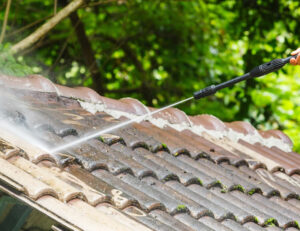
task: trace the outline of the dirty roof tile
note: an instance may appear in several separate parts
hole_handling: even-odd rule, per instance
[[[262,204],[262,202],[255,200],[251,197],[255,196],[259,197],[259,194],[255,194],[249,198],[244,194],[238,191],[234,191],[230,192],[230,194],[237,198],[239,198],[244,201],[244,203],[248,205],[249,206],[253,206],[258,209],[262,212],[268,214],[269,218],[274,219],[275,224],[279,223],[278,224],[280,227],[285,228],[292,226],[295,226],[295,221],[294,216],[290,217],[289,214],[285,213],[285,210],[281,209],[279,211],[274,209],[267,206],[268,204],[268,199],[266,199],[266,197]],[[269,220],[265,221],[268,222]]]
[[[128,200],[128,203],[123,206],[123,208],[124,208],[130,205],[137,205],[135,204],[139,203],[140,207],[145,210],[148,211],[159,208],[164,209],[164,205],[161,201],[154,197],[142,191],[133,186],[135,186],[123,181],[107,172],[104,170],[96,170],[92,172],[92,174],[99,178],[104,180],[106,182],[111,185],[114,185],[115,189],[112,189],[111,194],[112,192],[112,202],[113,200],[115,204],[119,201],[123,202],[124,200]],[[134,177],[131,178],[135,179]],[[123,176],[122,174],[121,177]]]
[[[124,145],[119,143],[115,143],[110,147],[114,150],[118,153],[119,153],[118,158],[119,158],[123,161],[123,158],[126,159],[124,162],[125,163],[130,167],[133,172],[134,175],[140,179],[146,176],[152,176],[157,177],[156,173],[154,171],[155,169],[149,167],[147,163],[143,161],[144,156],[140,157],[136,157],[133,150]],[[163,173],[164,174],[158,174],[159,176],[163,178],[169,175],[170,173],[171,172],[167,172],[167,174]],[[128,164],[127,161],[131,161]]]
[[[300,208],[295,207],[297,206],[292,205],[286,201],[279,197],[275,196],[274,196],[269,199],[269,200],[276,203],[277,204],[286,209],[294,213],[299,215],[300,213]]]
[[[230,230],[235,231],[248,231],[248,229],[247,229],[240,224],[235,221],[234,221],[230,219],[224,219],[226,220],[222,221],[222,224],[230,229]]]
[[[299,221],[300,219],[300,215],[299,213],[295,213],[291,210],[286,209],[285,207],[278,203],[272,203],[272,201],[267,199],[261,195],[259,194],[254,194],[250,197],[264,205],[266,207],[273,209],[273,210],[286,215],[290,218],[296,220],[294,221]]]
[[[283,168],[283,166],[279,163],[275,161],[267,155],[266,157],[264,152],[261,152],[261,149],[260,149],[254,145],[251,144],[243,140],[239,140],[239,143],[253,151],[254,152],[248,152],[245,154],[250,154],[250,158],[251,157],[255,159],[260,159],[267,167],[269,171],[273,172],[277,171],[281,171]]]
[[[243,223],[253,220],[254,220],[254,216],[246,210],[239,207],[235,205],[236,204],[232,201],[226,201],[222,196],[223,193],[218,195],[214,194],[202,187],[197,185],[191,185],[187,188],[195,193],[203,197],[203,198],[207,198],[212,202],[220,205],[227,210],[231,214],[233,214],[233,218],[231,215],[228,215],[219,219],[220,221],[225,219],[228,218],[233,219],[237,219],[238,222]]]
[[[273,174],[264,169],[260,168],[255,171],[254,171],[249,168],[245,166],[241,166],[240,168],[239,166],[239,170],[247,175],[248,175],[248,177],[252,179],[258,183],[262,189],[263,195],[269,197],[273,196],[278,194],[284,198],[288,198],[286,197],[291,194],[291,191],[286,188],[278,183],[275,179],[276,176]]]
[[[202,171],[199,169],[193,167],[181,161],[177,158],[165,152],[159,152],[155,155],[157,155],[163,159],[176,166],[177,166],[183,170],[183,171],[193,175],[197,178],[199,183],[201,182],[201,184],[207,188],[209,188],[215,186],[220,186],[221,188],[221,183],[215,178],[210,176],[206,173]]]
[[[152,186],[152,187],[166,195],[173,195],[173,197],[179,204],[177,208],[178,212],[179,211],[183,210],[184,211],[187,209],[194,218],[197,218],[208,215],[209,216],[213,216],[212,212],[211,211],[195,201],[187,197],[183,194],[179,192],[157,180],[151,177],[147,177],[142,180],[142,181],[146,183],[147,185]]]
[[[279,191],[268,185],[263,182],[259,181],[258,178],[252,177],[255,175],[253,174],[249,174],[249,175],[241,171],[240,170],[240,169],[230,165],[227,163],[221,163],[220,165],[225,169],[229,171],[228,173],[234,175],[238,176],[241,180],[245,181],[247,186],[242,185],[244,188],[246,192],[251,194],[257,192],[261,192],[263,195],[268,197],[280,194]],[[248,167],[243,165],[244,169],[247,169]]]
[[[185,187],[181,184],[177,182],[173,181],[168,181],[170,182],[166,182],[166,185],[190,199],[195,201],[206,208],[211,212],[215,219],[220,220],[222,220],[228,218],[232,218],[234,217],[233,213],[223,206],[218,206],[218,204],[213,200],[212,200],[208,197],[206,197],[207,195],[200,194],[193,191],[188,188]],[[205,214],[208,215],[210,214]]]
[[[256,188],[256,186],[251,185],[244,181],[238,176],[231,174],[219,165],[217,165],[208,160],[204,159],[199,159],[198,161],[194,161],[194,160],[186,156],[179,156],[178,159],[193,167],[197,169],[200,169],[210,176],[215,178],[220,181],[223,186],[230,191],[233,190],[244,190],[244,188],[247,188],[247,191],[251,191],[251,190]]]
[[[123,172],[130,171],[130,170],[131,169],[121,162],[115,159],[110,156],[105,154],[101,149],[98,149],[94,147],[87,143],[85,143],[77,147],[71,148],[69,151],[70,154],[75,157],[78,162],[88,171],[92,171],[96,169],[107,169],[114,174],[118,174]]]
[[[151,216],[153,211],[159,211],[163,213],[167,214],[167,213],[160,210],[154,210],[152,211],[148,214],[137,208],[133,206],[129,206],[123,210],[126,214],[133,217],[137,220],[143,224],[156,231],[161,231],[159,230],[168,231],[175,230],[174,228],[175,226],[171,224],[167,224],[167,222],[164,222],[159,219],[156,218],[158,217]],[[172,221],[175,221],[173,220],[175,219],[171,218]]]
[[[169,171],[174,173],[178,178],[181,183],[185,185],[188,185],[193,183],[197,183],[201,184],[202,182],[195,176],[193,174],[186,171],[182,169],[176,165],[169,162],[162,158],[158,155],[145,151],[143,153],[145,154],[142,156],[154,162],[163,166]],[[165,154],[170,156],[172,158],[169,153],[165,153]]]
[[[133,151],[133,150],[129,148],[119,144],[115,144],[111,147],[114,149],[124,153],[126,152],[132,159],[140,163],[146,168],[150,169],[154,174],[149,174],[154,176],[161,180],[168,179],[177,179],[178,177],[173,173],[159,164],[155,163],[155,162],[144,157],[144,155],[143,155],[147,150],[144,149],[138,150]],[[143,176],[148,176],[148,174],[146,174]],[[141,152],[140,154],[138,153]]]
[[[159,190],[156,189],[139,180],[128,174],[123,174],[119,176],[122,181],[135,188],[135,189],[140,191],[152,198],[153,198],[161,203],[166,209],[169,213],[173,215],[173,214],[185,212],[187,211],[186,207],[183,208],[178,210],[178,206],[181,204],[170,195],[166,195]]]
[[[281,172],[271,173],[264,169],[258,169],[255,171],[261,180],[267,184],[273,187],[279,191],[281,195],[281,197],[286,199],[289,198],[297,198],[299,194],[299,188],[295,187],[286,180],[281,179]],[[284,175],[283,173],[284,179],[289,179],[289,175],[288,177],[285,173]]]
[[[138,126],[138,129],[146,133],[150,136],[153,136],[156,140],[160,140],[161,142],[167,146],[170,153],[176,156],[176,155],[183,154],[187,154],[195,156],[195,157],[201,155],[205,155],[201,149],[196,148],[192,145],[187,148],[188,144],[184,142],[186,141],[181,138],[184,138],[177,135],[175,134],[178,133],[174,130],[172,130],[172,132],[167,131],[164,129],[160,129],[149,123],[142,123],[138,125],[136,125],[136,127]]]
[[[251,214],[251,216],[248,220],[244,220],[244,222],[239,222],[241,223],[245,223],[251,221],[255,221],[259,223],[260,225],[264,225],[266,221],[271,217],[258,209],[254,206],[247,204],[242,200],[233,196],[229,193],[225,193],[216,188],[213,188],[209,191],[218,197],[222,199],[228,203],[232,204],[236,207],[237,207],[245,213],[246,211],[246,214]]]
[[[255,223],[251,222],[247,223],[246,222],[243,226],[246,228],[248,229],[246,230],[253,231],[266,231],[266,230]]]
[[[216,220],[211,217],[207,216],[205,216],[198,219],[198,220],[202,223],[211,228],[214,230],[222,230],[227,231],[231,231],[233,230],[229,228],[221,223],[217,222]]]
[[[300,156],[291,151],[292,143],[286,135],[279,131],[258,132],[250,123],[240,122],[224,123],[211,115],[189,116],[177,109],[171,108],[156,114],[139,123],[132,123],[123,128],[113,131],[56,154],[50,154],[5,130],[0,130],[0,160],[4,167],[0,172],[0,188],[5,187],[30,200],[32,204],[45,208],[48,212],[66,220],[78,228],[85,230],[95,230],[101,225],[109,229],[122,230],[145,230],[149,228],[155,230],[266,230],[292,229],[300,219],[299,210],[300,179],[299,174]],[[88,132],[108,128],[121,122],[154,110],[145,106],[137,100],[128,98],[117,100],[106,98],[87,88],[73,89],[56,85],[40,76],[33,76],[18,81],[6,76],[4,81],[11,89],[0,87],[4,91],[10,91],[30,105],[32,110],[23,107],[17,112],[8,104],[4,105],[7,115],[13,120],[23,124],[40,136],[41,142],[45,142],[51,147],[73,140],[84,135]],[[14,84],[26,84],[14,91]]]
[[[160,210],[154,210],[150,212],[150,215],[157,220],[169,226],[172,230],[181,231],[183,230],[188,231],[192,231],[195,230],[187,226],[181,222],[177,220],[174,219],[174,218],[164,211]]]
[[[180,213],[182,214],[177,214],[173,217],[176,219],[180,221],[181,222],[194,230],[212,231],[215,230],[209,227],[197,220],[185,213]]]

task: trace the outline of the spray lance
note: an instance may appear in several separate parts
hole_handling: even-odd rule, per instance
[[[249,72],[241,76],[237,77],[225,82],[221,83],[217,85],[212,85],[198,91],[193,94],[194,99],[198,100],[198,99],[211,95],[215,93],[219,90],[224,88],[232,86],[237,83],[242,81],[245,80],[262,76],[278,70],[284,66],[286,64],[290,62],[290,59],[295,58],[296,60],[297,56],[298,55],[296,55],[285,58],[279,59],[275,59],[269,62],[260,65],[254,68]]]

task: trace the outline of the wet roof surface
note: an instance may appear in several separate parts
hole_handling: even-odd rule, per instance
[[[249,124],[242,122],[224,123],[214,117],[207,115],[189,117],[177,109],[169,109],[146,121],[131,124],[125,127],[90,140],[56,154],[46,153],[34,147],[21,137],[16,136],[6,131],[0,131],[0,179],[2,189],[24,197],[74,227],[84,230],[96,230],[99,225],[109,230],[162,230],[297,230],[300,219],[300,155],[289,150],[292,146],[290,139],[280,131],[259,132]],[[6,117],[39,135],[40,140],[53,147],[77,138],[91,131],[109,127],[126,120],[125,116],[132,117],[143,114],[152,109],[147,108],[138,101],[133,99],[112,100],[98,95],[90,89],[82,88],[74,90],[56,85],[37,75],[27,79],[18,79],[0,75],[3,85],[1,92],[9,89],[29,106],[16,108],[6,105]]]

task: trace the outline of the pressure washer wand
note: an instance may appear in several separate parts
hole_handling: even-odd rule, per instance
[[[284,66],[285,64],[289,63],[291,58],[297,58],[297,55],[293,56],[292,56],[285,58],[279,59],[275,59],[269,62],[260,65],[254,68],[249,72],[243,75],[217,85],[212,85],[193,93],[194,99],[198,99],[211,95],[215,93],[219,90],[224,88],[232,86],[237,83],[242,81],[245,80],[262,76],[278,70]]]

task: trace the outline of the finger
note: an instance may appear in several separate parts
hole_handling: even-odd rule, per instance
[[[291,58],[290,60],[290,64],[295,65],[296,65],[296,59],[295,58]]]
[[[295,55],[299,53],[300,53],[300,48],[297,49],[291,53],[291,55]]]

